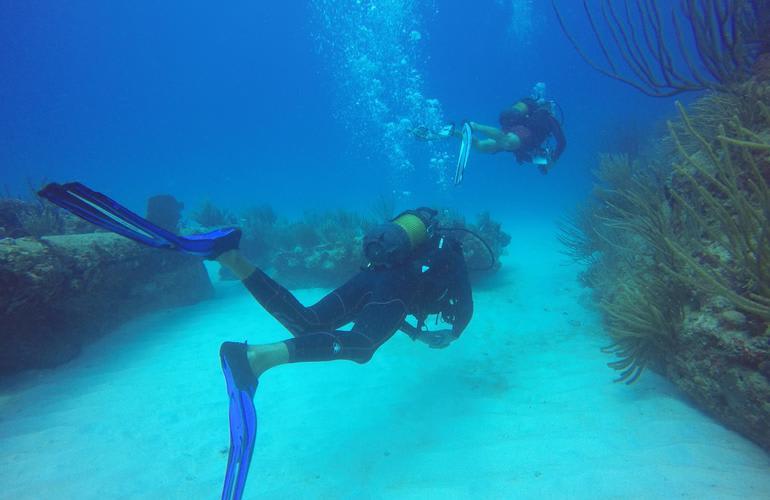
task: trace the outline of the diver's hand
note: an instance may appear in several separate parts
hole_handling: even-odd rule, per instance
[[[443,330],[431,331],[422,331],[416,339],[435,349],[443,349],[456,339],[451,330],[449,329],[441,329]]]
[[[417,126],[411,131],[416,140],[427,141],[431,140],[431,133],[429,129],[425,126]]]

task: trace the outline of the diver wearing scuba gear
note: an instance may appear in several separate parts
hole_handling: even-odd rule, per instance
[[[460,336],[470,319],[472,312],[472,296],[462,253],[448,247],[434,257],[438,265],[422,273],[409,263],[387,267],[370,268],[363,270],[312,306],[306,307],[300,304],[292,294],[257,268],[243,283],[261,305],[291,332],[294,338],[283,341],[288,351],[288,362],[328,361],[338,359],[346,359],[361,363],[367,362],[378,348],[403,326],[406,316],[412,314],[422,321],[426,315],[441,313],[454,321],[452,331],[453,340]],[[352,320],[354,324],[350,331],[337,330]]]
[[[425,207],[404,212],[391,221],[376,228],[365,239],[364,252],[370,262],[357,275],[310,307],[305,307],[288,291],[246,260],[238,251],[242,232],[237,228],[228,228],[200,234],[182,236],[171,232],[134,213],[114,200],[79,183],[54,184],[42,188],[41,196],[98,226],[150,247],[175,251],[217,261],[237,275],[260,304],[290,331],[294,338],[281,342],[257,345],[235,342],[222,342],[219,355],[229,401],[230,442],[222,498],[230,500],[241,499],[244,490],[257,434],[257,414],[254,402],[259,377],[266,369],[286,363],[346,359],[361,363],[367,362],[378,348],[399,329],[406,329],[405,317],[411,313],[418,318],[417,338],[436,348],[444,348],[460,335],[469,322],[473,311],[472,296],[463,254],[460,244],[437,231],[436,211]],[[422,328],[426,314],[439,313],[453,325],[452,329],[426,333]],[[339,331],[340,327],[353,322],[351,331]]]
[[[501,112],[499,116],[500,128],[473,122],[467,122],[473,131],[472,144],[477,151],[489,154],[504,152],[513,153],[519,163],[532,163],[538,165],[539,170],[545,175],[566,149],[566,140],[560,120],[556,118],[556,112],[560,109],[554,101],[545,98],[546,85],[539,81],[533,88],[530,96],[521,99]],[[412,132],[419,140],[437,140],[444,137],[439,134],[434,134],[423,127],[417,127]],[[451,135],[460,139],[464,138],[460,126],[451,130]],[[553,147],[546,145],[549,140],[554,143]]]
[[[311,306],[305,307],[287,290],[241,256],[237,248],[223,253],[216,259],[239,277],[258,302],[293,334],[293,338],[272,344],[251,345],[224,341],[219,351],[230,402],[230,447],[222,498],[240,498],[247,475],[255,441],[257,424],[256,411],[253,401],[260,375],[272,367],[288,363],[346,359],[361,363],[369,361],[377,349],[400,329],[433,348],[444,348],[458,338],[469,322],[473,311],[472,294],[463,253],[459,243],[436,230],[435,212],[427,208],[403,213],[388,223],[375,229],[366,239],[364,250],[370,262],[358,274]],[[429,332],[423,329],[426,315],[440,313],[453,329]],[[404,320],[410,313],[418,319],[418,327],[413,327]],[[349,331],[338,330],[351,321],[353,325]]]
[[[286,289],[243,259],[237,251],[226,252],[218,260],[238,275],[257,301],[292,334],[293,338],[275,344],[248,346],[248,355],[255,378],[270,367],[285,363],[346,359],[361,363],[367,362],[381,345],[400,329],[410,332],[415,329],[404,321],[408,315],[416,316],[418,323],[418,339],[427,314],[440,314],[452,324],[451,335],[447,335],[442,345],[435,341],[432,347],[444,347],[460,336],[470,320],[473,309],[472,294],[461,245],[452,238],[439,233],[434,210],[424,207],[404,212],[389,222],[373,229],[364,240],[364,253],[370,261],[358,274],[311,306],[305,307]],[[348,331],[340,331],[340,327],[352,322],[354,327]]]
[[[537,101],[532,98],[522,98],[519,102],[501,112],[499,118],[502,132],[509,136],[513,135],[519,139],[519,147],[512,149],[506,149],[514,154],[519,163],[541,163],[533,160],[538,156],[546,158],[548,167],[556,162],[565,150],[566,146],[566,140],[559,122],[555,117],[552,110],[553,106],[550,101]],[[552,151],[542,146],[551,136],[555,141],[555,146]]]

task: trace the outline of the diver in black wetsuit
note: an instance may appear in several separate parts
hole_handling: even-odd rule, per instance
[[[459,243],[444,234],[460,228],[445,230],[438,227],[435,211],[427,208],[408,211],[369,232],[364,239],[364,253],[369,262],[366,269],[311,307],[304,307],[289,292],[243,258],[238,250],[242,233],[238,228],[224,228],[200,234],[178,235],[158,226],[128,209],[109,197],[78,182],[61,184],[51,182],[40,191],[40,196],[93,224],[152,248],[169,250],[218,261],[236,273],[261,305],[293,333],[294,338],[278,343],[249,346],[245,343],[225,342],[220,346],[220,357],[229,400],[230,443],[222,499],[239,500],[244,490],[257,432],[257,415],[253,400],[260,375],[267,369],[283,363],[343,359],[364,363],[371,359],[373,353],[399,329],[435,348],[444,348],[459,336],[472,316],[472,297],[462,250]],[[430,332],[423,328],[426,315],[440,313],[453,329]],[[418,319],[416,327],[404,320],[410,313]],[[348,333],[336,329],[350,322],[355,324]]]
[[[221,348],[234,366],[234,374],[240,385],[251,385],[267,369],[285,363],[346,359],[361,363],[369,361],[376,350],[400,329],[433,348],[444,348],[459,337],[471,318],[473,308],[472,295],[463,254],[459,243],[438,229],[435,212],[427,207],[403,213],[388,223],[375,228],[364,240],[364,252],[369,260],[368,266],[348,281],[313,305],[306,308],[288,291],[242,257],[238,250],[225,251],[217,260],[236,274],[260,304],[290,331],[294,338],[277,343],[256,345],[226,342]],[[453,328],[429,332],[422,326],[428,314],[440,314]],[[417,317],[417,326],[412,326],[404,320],[408,314]],[[354,324],[350,331],[339,331],[340,327],[350,322]]]

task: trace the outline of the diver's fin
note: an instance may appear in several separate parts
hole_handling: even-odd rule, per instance
[[[247,344],[236,342],[223,342],[220,347],[220,357],[223,363],[226,363],[232,375],[233,380],[237,389],[248,392],[253,396],[257,386],[257,379],[252,370],[247,357]]]
[[[253,453],[255,440],[257,431],[257,419],[256,410],[253,401],[253,394],[250,395],[243,391],[239,391],[239,395],[241,400],[241,404],[243,423],[242,439],[243,441],[238,470],[234,489],[233,500],[240,500],[243,495]]]
[[[459,185],[462,181],[469,156],[472,143],[472,129],[468,123],[464,123],[462,129],[462,140],[455,173],[454,182],[455,185]]]
[[[244,490],[254,446],[257,429],[257,418],[253,399],[258,383],[249,365],[246,353],[246,343],[225,342],[220,347],[220,358],[226,383],[229,401],[230,447],[222,494],[222,500],[240,500]]]
[[[74,182],[61,185],[56,183],[47,184],[38,194],[42,197],[63,208],[81,218],[98,226],[148,246],[173,250],[206,258],[215,258],[224,251],[238,248],[242,231],[236,228],[219,229],[208,233],[185,236],[180,236],[162,228],[139,216],[103,194],[92,190],[81,183]]]

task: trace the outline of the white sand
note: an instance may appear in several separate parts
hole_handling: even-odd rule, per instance
[[[382,347],[367,366],[343,362],[283,366],[263,376],[256,400],[260,430],[245,498],[321,499],[668,498],[770,498],[770,455],[689,405],[672,385],[649,371],[632,387],[611,383],[616,374],[604,365],[613,359],[598,351],[606,342],[594,313],[586,309],[587,293],[576,284],[576,268],[565,264],[549,226],[539,229],[507,227],[516,235],[503,273],[495,282],[475,291],[476,315],[460,341],[445,350],[431,350],[400,333]],[[79,359],[55,370],[29,373],[4,383],[0,391],[0,499],[218,499],[228,444],[227,403],[216,351],[222,340],[276,341],[287,336],[237,283],[221,283],[216,300],[139,319],[88,347]],[[323,289],[297,292],[306,304],[324,294]]]

